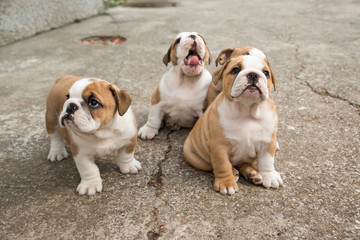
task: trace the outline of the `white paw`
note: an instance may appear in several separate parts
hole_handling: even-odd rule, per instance
[[[227,187],[229,188],[220,189],[220,193],[223,195],[231,195],[235,194],[236,190],[232,187]]]
[[[149,140],[153,139],[158,133],[158,129],[154,128],[152,128],[148,126],[145,124],[144,126],[139,129],[138,134],[139,137],[144,140],[148,139]]]
[[[128,173],[138,173],[142,168],[141,164],[134,158],[133,159],[133,160],[129,162],[125,163],[120,163],[118,164],[121,172],[125,174]]]
[[[63,159],[68,157],[68,154],[64,146],[63,148],[57,149],[51,148],[47,158],[52,162],[57,161],[55,160],[59,161],[63,160]]]
[[[87,180],[81,180],[80,184],[77,187],[77,191],[79,194],[80,195],[84,195],[86,194],[90,196],[96,194],[96,192],[101,192],[102,190],[102,182],[101,178],[95,178],[97,179]]]
[[[260,174],[262,177],[262,183],[264,187],[269,188],[274,188],[276,189],[283,185],[283,182],[280,175],[277,171],[273,170],[275,171],[267,172],[260,172]]]

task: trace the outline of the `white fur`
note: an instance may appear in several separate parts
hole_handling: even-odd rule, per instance
[[[69,90],[69,94],[70,98],[64,103],[63,109],[60,115],[59,119],[59,123],[61,127],[65,127],[65,126],[69,129],[78,130],[82,132],[94,132],[100,127],[101,123],[97,120],[92,118],[89,108],[86,103],[82,97],[82,92],[87,86],[94,81],[87,78],[77,80]],[[65,123],[61,122],[62,117],[66,114],[66,109],[70,104],[74,104],[78,106],[79,110],[76,111],[74,115],[74,121],[73,123],[65,121]]]
[[[93,195],[97,192],[101,192],[102,188],[102,182],[99,170],[94,160],[94,156],[102,156],[108,154],[117,154],[117,162],[122,173],[136,173],[142,169],[141,165],[134,157],[134,153],[126,153],[125,146],[130,144],[131,140],[136,134],[136,127],[134,124],[133,114],[131,106],[122,117],[116,112],[111,122],[99,129],[100,123],[93,119],[88,108],[81,97],[82,92],[87,85],[92,82],[87,79],[82,79],[74,83],[69,92],[71,97],[64,105],[62,114],[65,112],[68,105],[68,101],[79,105],[79,113],[88,118],[87,123],[89,124],[81,127],[77,126],[73,126],[65,125],[69,132],[72,140],[75,144],[78,150],[77,154],[74,158],[77,168],[81,177],[81,181],[77,188],[78,193],[82,195],[86,194]],[[51,149],[48,157],[51,161],[60,160],[67,155],[64,145],[64,141],[60,135],[57,129],[55,133],[50,135],[51,141]],[[62,115],[59,116],[60,123]]]
[[[276,116],[269,106],[267,102],[262,102],[261,104],[245,105],[241,105],[235,102],[230,102],[224,99],[219,105],[218,109],[220,118],[220,123],[224,130],[224,136],[232,143],[232,147],[230,155],[230,161],[234,166],[247,161],[251,158],[256,157],[259,151],[264,151],[263,146],[271,142],[271,136],[275,128],[276,122]],[[255,108],[257,113],[255,118],[252,114]]]
[[[252,48],[249,52],[249,55],[256,56],[261,59],[264,60],[266,59],[266,57],[264,53],[260,50],[256,48]]]
[[[138,171],[142,169],[141,165],[134,157],[134,153],[126,154],[124,147],[129,144],[131,140],[136,134],[136,130],[134,123],[131,106],[126,113],[121,117],[117,112],[114,116],[113,120],[107,125],[101,128],[97,131],[93,133],[86,133],[71,131],[71,139],[75,142],[79,149],[78,155],[74,157],[76,163],[82,180],[78,187],[79,194],[89,194],[101,191],[101,180],[99,170],[94,162],[94,156],[102,156],[108,154],[117,154],[117,162],[122,173],[138,173]],[[88,189],[86,193],[85,189]]]
[[[60,161],[68,157],[68,154],[65,147],[65,143],[62,137],[61,136],[58,128],[57,127],[55,131],[53,134],[49,134],[50,138],[50,142],[51,146],[50,147],[50,151],[47,158],[52,162],[57,161],[55,160]]]
[[[258,100],[265,100],[268,98],[267,79],[263,72],[262,71],[264,67],[263,62],[263,60],[259,59],[260,58],[253,56],[247,55],[243,57],[243,67],[242,71],[238,74],[235,80],[231,90],[231,95],[234,99],[236,101],[247,101],[248,96],[242,97],[242,94],[247,91],[246,88],[249,84],[247,79],[247,75],[250,73],[254,73],[258,75],[259,79],[257,84],[256,84],[260,89],[262,93],[261,97],[262,98]],[[254,101],[251,99],[249,99],[249,101]],[[236,99],[237,98],[242,98],[240,99]]]
[[[262,178],[263,186],[268,187],[277,188],[283,184],[280,174],[274,170],[274,159],[267,151],[267,147],[271,140],[271,136],[274,130],[277,121],[276,116],[266,101],[260,104],[246,105],[241,105],[236,102],[230,102],[224,99],[220,104],[218,108],[220,119],[220,123],[224,131],[225,138],[229,140],[232,145],[232,148],[230,154],[230,163],[234,166],[244,162],[249,162],[250,159],[256,157],[258,164],[258,169]],[[254,116],[253,112],[256,112],[256,116]]]
[[[195,33],[182,33],[177,36],[182,38],[177,47],[178,64],[176,66],[172,66],[169,72],[165,73],[162,78],[159,85],[160,98],[160,102],[150,107],[148,119],[146,123],[139,131],[139,137],[143,139],[152,139],[157,135],[163,119],[165,115],[168,123],[177,125],[188,128],[193,126],[197,118],[198,118],[203,114],[204,102],[207,92],[207,90],[212,78],[211,74],[204,67],[204,61],[201,65],[201,71],[197,76],[187,75],[184,65],[184,58],[188,55],[189,49],[189,42],[193,44],[193,40],[189,36],[193,34],[196,35],[197,47],[199,48],[198,52],[201,58],[204,58],[205,54],[205,45],[203,39]]]

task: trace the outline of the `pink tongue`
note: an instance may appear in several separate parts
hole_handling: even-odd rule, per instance
[[[197,56],[189,56],[189,59],[188,64],[191,65],[199,65],[200,63],[200,62]]]

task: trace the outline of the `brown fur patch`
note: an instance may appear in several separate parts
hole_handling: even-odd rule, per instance
[[[205,39],[202,35],[198,34],[198,36],[199,36],[203,39],[205,46],[204,64],[204,65],[208,64],[210,65],[212,58],[208,47]]]
[[[67,99],[67,95],[69,90],[75,81],[76,81],[82,78],[80,77],[69,75],[65,75],[55,81],[55,82],[48,94],[46,102],[46,109],[45,120],[47,133],[50,134],[54,133],[59,123],[58,115],[60,115],[64,103]]]
[[[152,93],[151,101],[151,105],[154,105],[160,102],[160,98],[159,85],[157,85],[157,86],[153,94]]]
[[[120,116],[123,116],[126,112],[130,106],[132,101],[132,97],[131,96],[127,91],[119,89],[119,88],[114,85],[109,85],[108,89],[110,89],[115,100],[116,106]]]
[[[175,67],[177,64],[176,49],[176,45],[180,42],[180,38],[177,38],[170,46],[167,52],[164,56],[163,59],[163,63],[167,66],[170,61]]]
[[[95,80],[85,88],[82,93],[82,100],[83,98],[87,105],[93,98],[101,104],[101,107],[93,108],[92,109],[89,105],[89,109],[93,118],[101,122],[101,127],[106,125],[111,122],[113,118],[116,108],[117,110],[117,105],[111,91],[109,91],[108,82]]]
[[[125,146],[125,151],[126,153],[130,153],[134,152],[136,146],[137,140],[137,134],[135,134],[135,135],[131,140],[129,144]]]

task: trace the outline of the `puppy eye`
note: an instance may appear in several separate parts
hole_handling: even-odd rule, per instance
[[[101,106],[101,104],[95,99],[90,99],[89,103],[87,104],[92,108],[97,108]]]
[[[240,68],[236,67],[232,69],[230,73],[233,74],[238,74],[240,72]]]
[[[263,70],[264,75],[268,78],[270,77],[269,72],[265,70],[264,72]]]
[[[70,97],[69,92],[66,96],[67,99],[71,98]]]

